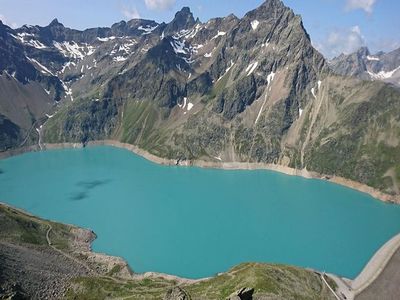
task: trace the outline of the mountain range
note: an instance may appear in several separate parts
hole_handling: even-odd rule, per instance
[[[184,7],[170,23],[158,23],[154,21],[138,19],[116,23],[109,28],[93,28],[82,31],[66,28],[56,19],[47,26],[26,26],[13,30],[0,22],[0,150],[5,151],[29,146],[56,143],[85,143],[98,140],[114,140],[134,145],[156,156],[180,161],[251,162],[280,165],[348,179],[365,184],[396,199],[400,197],[400,91],[398,87],[399,51],[371,55],[366,48],[349,56],[343,55],[329,62],[313,47],[300,17],[278,0],[267,0],[259,7],[240,18],[233,15],[212,19],[204,23],[194,17],[189,8]]]
[[[330,66],[335,73],[346,76],[355,76],[365,80],[380,80],[400,86],[400,48],[387,53],[381,52],[372,55],[367,47],[362,47],[357,51],[348,55],[343,54],[335,58],[329,62]]]

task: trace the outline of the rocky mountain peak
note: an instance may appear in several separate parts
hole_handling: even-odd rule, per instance
[[[357,55],[360,57],[365,57],[369,55],[370,55],[370,51],[369,51],[368,47],[362,47],[357,51]]]
[[[196,23],[196,20],[195,20],[191,11],[189,7],[183,7],[181,10],[176,13],[174,18],[168,25],[166,29],[166,33],[170,33],[186,29],[193,27]]]
[[[60,23],[56,17],[55,20],[54,18],[48,26],[49,27],[64,27],[63,24]]]
[[[247,14],[250,14],[255,15],[258,17],[262,17],[266,18],[277,17],[282,11],[283,10],[291,10],[283,4],[281,0],[266,0],[266,1],[262,3],[259,7],[252,11]]]

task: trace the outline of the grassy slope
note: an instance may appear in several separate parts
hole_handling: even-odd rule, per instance
[[[52,226],[51,237],[52,243],[57,249],[69,249],[69,242],[73,237],[70,226],[45,220],[29,215],[4,205],[0,204],[0,240],[12,243],[33,245],[36,246],[47,246],[46,234],[50,225]]]
[[[270,297],[274,299],[332,299],[333,295],[321,281],[320,277],[312,272],[298,268],[280,265],[272,265],[256,263],[245,263],[237,266],[227,272],[205,281],[192,284],[182,284],[178,286],[192,299],[226,299],[232,294],[244,287],[253,288],[255,297]],[[66,299],[101,299],[122,297],[125,299],[162,299],[168,290],[176,286],[175,281],[167,281],[163,279],[146,279],[138,281],[129,281],[125,283],[120,283],[109,279],[101,278],[79,278],[74,281],[76,287],[70,290]],[[334,286],[333,282],[330,283]]]
[[[359,82],[350,90],[344,86],[341,90],[337,85],[328,89],[330,105],[335,104],[337,117],[335,121],[328,126],[323,123],[333,111],[328,109],[322,112],[320,124],[316,125],[314,131],[321,131],[308,149],[306,156],[306,162],[307,168],[325,174],[336,175],[363,183],[390,194],[398,193],[394,187],[400,180],[400,108],[399,104],[400,100],[399,91],[395,88],[381,83]],[[392,168],[395,175],[391,177],[386,174]]]

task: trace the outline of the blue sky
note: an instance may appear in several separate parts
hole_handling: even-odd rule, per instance
[[[243,16],[246,12],[259,6],[263,1],[259,0],[121,0],[0,0],[0,20],[14,27],[29,24],[47,25],[50,21],[56,17],[66,26],[79,29],[101,26],[109,26],[123,19],[127,20],[136,17],[151,19],[167,22],[173,18],[175,12],[183,6],[190,6],[195,16],[206,22],[211,17],[224,16],[233,13],[238,16]],[[282,0],[285,4],[292,8],[296,13],[302,15],[305,27],[310,35],[315,47],[328,57],[351,52],[361,46],[367,45],[374,52],[381,50],[388,51],[400,47],[400,19],[398,15],[400,11],[400,1],[396,0]]]

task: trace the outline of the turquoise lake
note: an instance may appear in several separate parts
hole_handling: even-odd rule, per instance
[[[400,232],[400,206],[386,204],[360,192],[320,180],[311,180],[263,170],[251,171],[234,171],[162,166],[150,162],[126,150],[109,147],[57,150],[26,154],[0,161],[0,200],[44,218],[77,225],[94,230],[98,236],[93,245],[93,250],[125,258],[135,272],[155,271],[191,278],[211,276],[224,271],[237,264],[251,261],[290,264],[334,273],[350,278],[357,276],[374,252],[393,236]]]

